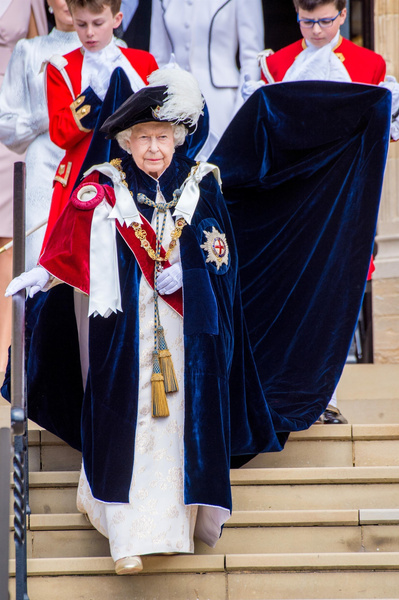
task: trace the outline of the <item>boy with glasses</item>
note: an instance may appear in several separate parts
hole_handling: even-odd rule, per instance
[[[384,80],[386,69],[385,61],[380,55],[368,49],[358,46],[340,35],[340,28],[345,21],[347,15],[346,0],[293,0],[297,13],[297,19],[303,38],[285,47],[273,54],[268,51],[263,52],[260,59],[262,70],[262,80],[267,83],[286,81],[313,80],[325,80],[373,84],[377,85]]]

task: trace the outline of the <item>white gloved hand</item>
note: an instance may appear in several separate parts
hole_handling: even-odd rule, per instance
[[[392,106],[391,113],[393,119],[391,125],[391,138],[396,141],[399,139],[399,84],[394,76],[387,76],[385,81],[380,83],[380,86],[390,90],[392,94]]]
[[[30,287],[29,297],[33,297],[38,292],[42,290],[47,283],[51,275],[41,266],[37,266],[27,272],[24,272],[19,276],[13,279],[8,286],[5,293],[6,297],[13,295],[25,288]]]
[[[157,290],[160,295],[166,294],[168,295],[173,293],[182,287],[182,270],[181,263],[177,262],[172,265],[168,268],[159,273],[157,277]]]
[[[257,90],[264,86],[266,83],[262,80],[256,81],[251,79],[249,74],[244,74],[244,82],[241,88],[241,94],[245,102],[256,90]]]
[[[392,121],[391,125],[390,134],[392,140],[397,141],[399,140],[399,117],[395,119],[397,120]]]

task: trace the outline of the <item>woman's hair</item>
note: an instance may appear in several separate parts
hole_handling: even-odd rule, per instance
[[[187,132],[187,128],[182,124],[172,124],[173,129],[174,143],[175,147],[182,145],[184,143]],[[134,125],[133,126],[116,134],[115,137],[121,148],[130,154],[130,151],[128,143],[130,139]]]
[[[96,13],[101,13],[106,6],[110,6],[112,14],[115,16],[120,10],[121,6],[121,0],[66,0],[67,6],[72,15],[74,9],[79,8],[88,8],[91,12]]]
[[[342,11],[346,6],[347,3],[346,0],[293,0],[294,5],[296,10],[301,9],[310,12],[323,5],[334,3],[335,7],[338,11]]]

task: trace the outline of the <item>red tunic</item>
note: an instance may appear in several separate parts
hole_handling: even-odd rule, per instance
[[[357,83],[373,84],[377,85],[384,80],[386,71],[386,65],[382,56],[368,49],[361,47],[346,39],[340,36],[337,46],[334,48],[334,52],[342,62],[348,72],[352,82]],[[271,74],[276,82],[281,82],[284,76],[297,57],[306,47],[305,41],[302,39],[285,47],[266,58],[267,65]],[[263,73],[262,74],[262,80],[267,81]]]
[[[47,228],[43,244],[43,249],[47,242],[50,232],[66,204],[71,194],[91,141],[97,114],[102,103],[94,93],[90,96],[81,94],[81,75],[83,60],[82,48],[73,51],[65,56],[68,62],[65,69],[70,79],[74,93],[74,101],[60,70],[48,63],[47,72],[47,97],[49,116],[49,132],[51,140],[66,151],[65,155],[58,168],[54,180],[54,186]],[[119,48],[143,80],[147,83],[147,76],[158,68],[157,64],[153,56],[145,51],[126,48]]]

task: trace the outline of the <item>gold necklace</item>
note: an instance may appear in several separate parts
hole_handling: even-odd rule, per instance
[[[136,236],[140,241],[141,248],[144,248],[151,259],[158,262],[164,262],[168,261],[173,250],[176,246],[177,241],[180,237],[184,226],[187,224],[184,218],[178,218],[175,227],[171,234],[171,241],[165,254],[165,257],[161,257],[152,247],[150,243],[147,239],[147,232],[143,229],[139,223],[135,222],[131,224]],[[121,166],[122,161],[119,157],[110,161],[111,165],[118,169],[121,174],[122,183],[129,189],[126,180],[126,175]],[[130,189],[129,192],[133,198],[133,194]]]
[[[186,222],[183,218],[179,218],[176,222],[175,229],[171,233],[171,237],[172,239],[165,254],[165,257],[162,257],[157,254],[151,246],[150,242],[147,239],[147,232],[143,229],[139,223],[133,222],[131,225],[135,233],[136,237],[140,240],[140,244],[147,252],[150,258],[155,261],[160,262],[164,262],[168,261],[171,254],[176,245],[177,241],[180,237],[183,229],[186,224]]]

